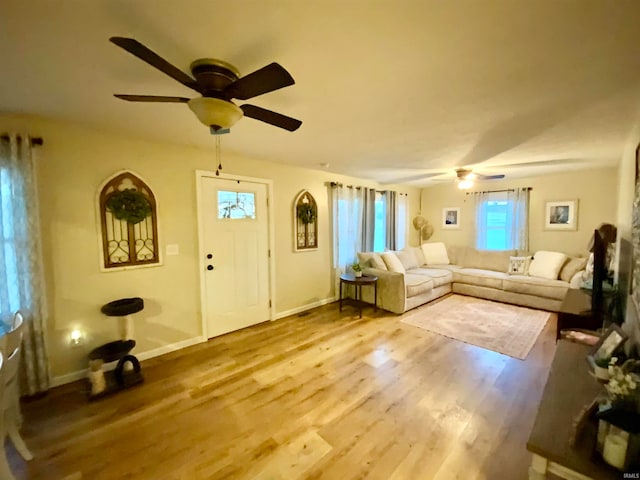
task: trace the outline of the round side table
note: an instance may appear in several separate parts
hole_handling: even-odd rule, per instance
[[[339,311],[342,311],[343,302],[347,302],[351,303],[359,309],[359,318],[362,318],[362,312],[363,306],[370,305],[366,302],[362,301],[361,290],[362,286],[374,286],[374,311],[377,311],[377,286],[378,276],[370,276],[364,275],[360,277],[356,277],[354,274],[348,273],[344,274],[340,275],[340,288]],[[355,299],[343,298],[343,284],[354,285],[355,287]]]

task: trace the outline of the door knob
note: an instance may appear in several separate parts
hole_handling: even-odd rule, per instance
[[[209,271],[214,269],[214,266],[210,265],[207,265],[207,270],[209,270]]]

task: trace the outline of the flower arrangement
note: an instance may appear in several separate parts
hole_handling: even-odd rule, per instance
[[[637,409],[640,398],[640,376],[637,371],[640,369],[640,361],[632,359],[625,361],[622,365],[618,365],[618,357],[612,357],[609,364],[609,381],[605,387],[613,404],[622,404]]]
[[[362,267],[358,262],[354,262],[351,266],[351,268],[353,271],[356,277],[358,277],[362,276]]]

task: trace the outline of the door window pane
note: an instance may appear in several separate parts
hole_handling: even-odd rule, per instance
[[[240,192],[226,191],[218,190],[218,219],[255,219],[255,194],[251,192]]]

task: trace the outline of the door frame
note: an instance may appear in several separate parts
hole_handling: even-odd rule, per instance
[[[201,183],[204,178],[208,178],[219,179],[257,183],[266,185],[267,189],[267,204],[268,248],[270,253],[268,256],[269,278],[268,292],[270,301],[269,316],[269,321],[273,321],[275,317],[276,306],[275,297],[275,226],[273,206],[273,180],[261,178],[220,173],[218,176],[214,171],[201,170],[196,170],[195,174],[196,184],[196,204],[198,235],[198,267],[200,271],[200,301],[201,327],[204,338],[208,340],[207,310],[205,298],[206,298],[206,282],[205,275],[206,267],[204,241],[204,228],[201,221],[202,190]]]

